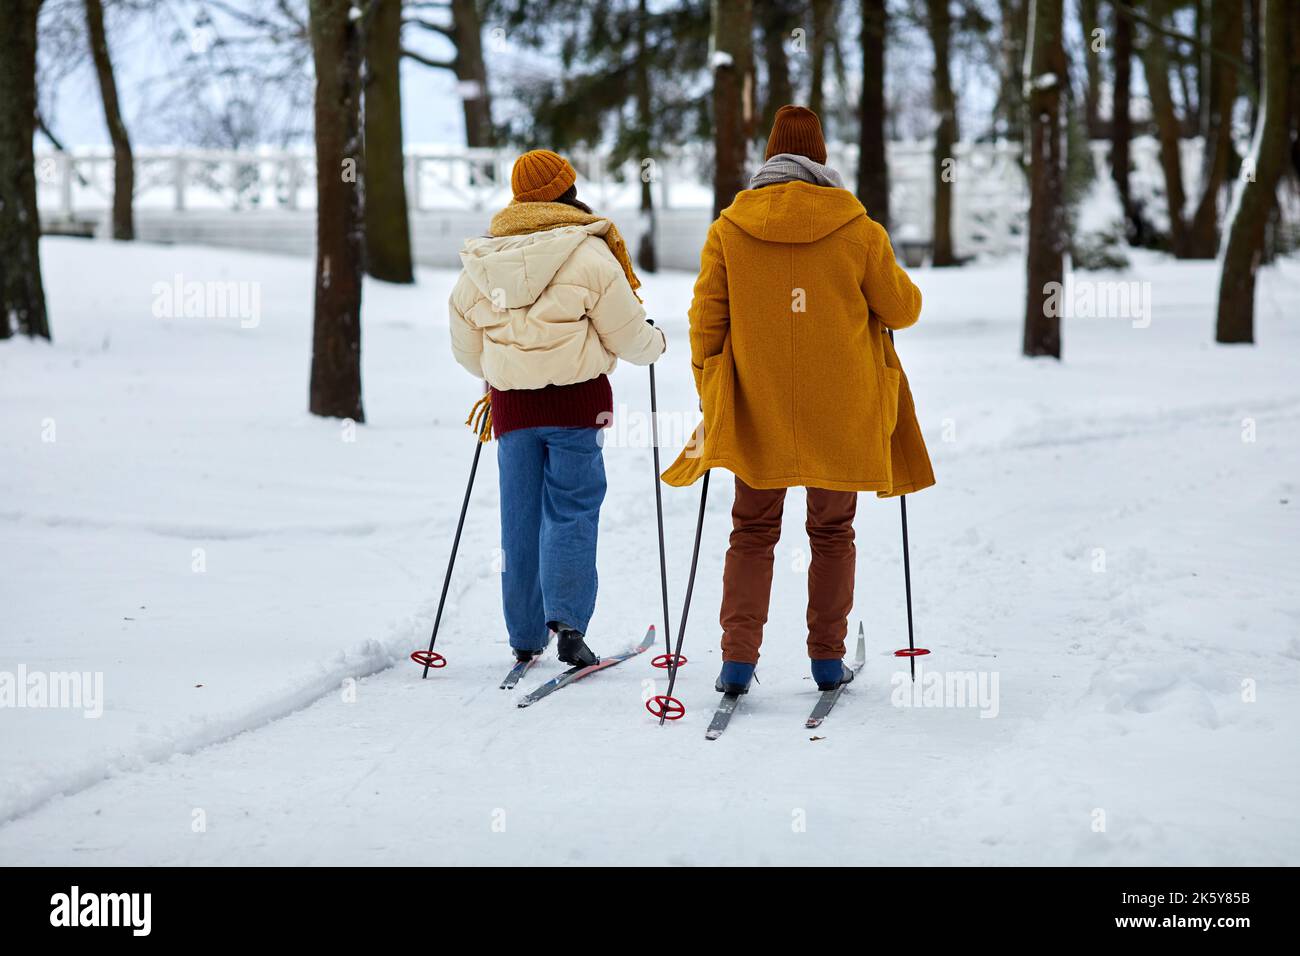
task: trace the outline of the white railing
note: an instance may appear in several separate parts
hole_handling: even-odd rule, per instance
[[[139,216],[181,227],[196,214],[296,213],[315,207],[315,162],[311,149],[232,151],[137,149],[135,206]],[[1016,247],[1022,237],[1028,196],[1017,143],[958,143],[954,150],[954,238],[959,254],[1004,253]],[[677,150],[670,156],[647,164],[627,163],[611,170],[603,154],[587,149],[570,156],[579,172],[579,194],[596,209],[625,216],[639,208],[642,175],[648,176],[662,223],[677,213],[684,229],[696,230],[700,213],[712,209],[712,150],[703,144]],[[445,229],[504,205],[509,200],[509,175],[514,149],[412,148],[405,158],[408,197],[416,224],[440,217]],[[46,222],[101,223],[111,203],[113,164],[111,150],[101,148],[37,153],[38,202]],[[896,242],[925,244],[932,233],[933,160],[930,142],[888,143],[892,231]],[[1150,137],[1133,141],[1135,180],[1159,180],[1157,145]],[[851,189],[856,179],[857,147],[851,144],[831,144],[828,161],[840,170]],[[1185,143],[1185,169],[1195,176],[1199,143]],[[1106,144],[1093,144],[1098,174],[1105,176]],[[762,158],[754,154],[751,167]]]

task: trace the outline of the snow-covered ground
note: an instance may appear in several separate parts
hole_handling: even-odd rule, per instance
[[[0,343],[0,675],[102,674],[102,717],[71,708],[0,707],[0,863],[133,863],[1300,863],[1300,360],[1300,262],[1261,271],[1257,347],[1213,346],[1214,265],[1139,256],[1125,279],[1150,282],[1151,322],[1076,318],[1065,322],[1065,362],[1020,360],[1021,262],[915,273],[927,301],[920,325],[898,336],[940,484],[908,501],[923,676],[967,676],[991,695],[974,706],[899,706],[896,649],[906,643],[897,503],[863,496],[859,514],[859,588],[852,620],[866,622],[868,667],[820,731],[802,728],[814,696],[804,656],[802,494],[791,493],[760,680],[722,741],[702,737],[715,700],[720,572],[728,528],[729,476],[716,474],[679,691],[688,716],[661,729],[641,705],[664,681],[645,656],[521,711],[497,685],[508,663],[498,592],[495,445],[484,453],[439,646],[452,663],[425,681],[405,655],[426,642],[474,443],[461,423],[479,388],[448,357],[444,304],[454,274],[424,271],[416,288],[365,287],[365,424],[354,431],[306,415],[312,263],[226,251],[48,240],[42,250],[56,344]],[[606,453],[610,482],[600,553],[602,590],[590,640],[603,653],[629,645],[660,617],[650,453],[642,441],[648,392],[645,370],[623,366],[613,378],[621,428]],[[695,424],[684,322],[691,276],[647,276],[645,300],[671,339],[657,379],[669,434]],[[222,317],[157,318],[158,287],[181,281],[238,281],[258,308]],[[680,612],[698,491],[665,489],[673,621]],[[521,690],[559,671],[547,658]]]

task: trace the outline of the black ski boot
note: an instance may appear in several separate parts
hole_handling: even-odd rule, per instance
[[[589,666],[599,663],[599,659],[586,644],[582,633],[573,629],[565,627],[557,627],[555,631],[557,638],[557,657],[561,662],[574,666]]]
[[[539,657],[544,653],[545,648],[535,649],[512,648],[514,656],[517,662],[526,662]]]

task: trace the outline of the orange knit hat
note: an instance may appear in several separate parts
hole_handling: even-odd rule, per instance
[[[785,153],[800,155],[823,165],[828,157],[818,115],[807,108],[786,104],[777,111],[767,143],[765,159],[769,159],[776,154]]]
[[[526,152],[517,159],[512,169],[511,184],[515,200],[520,202],[537,201],[550,202],[563,194],[576,181],[576,173],[572,165],[565,159],[552,151],[541,149]]]

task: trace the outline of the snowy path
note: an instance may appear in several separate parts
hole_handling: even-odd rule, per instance
[[[1017,266],[917,275],[928,301],[922,324],[900,339],[941,485],[910,500],[919,642],[935,649],[922,668],[998,678],[996,718],[972,708],[904,708],[891,703],[892,649],[905,642],[897,504],[862,498],[856,620],[868,625],[868,668],[819,732],[801,727],[814,698],[802,650],[802,495],[791,493],[761,679],[722,741],[706,743],[730,476],[716,475],[679,692],[689,716],[660,730],[641,704],[664,680],[642,657],[521,712],[496,685],[507,664],[494,571],[496,467],[485,455],[440,646],[452,664],[423,683],[403,653],[424,642],[472,448],[457,420],[474,388],[444,354],[441,307],[450,276],[428,273],[417,290],[367,289],[367,425],[353,445],[300,414],[306,356],[301,263],[191,250],[155,251],[198,275],[216,268],[265,282],[265,318],[257,338],[217,327],[160,323],[124,303],[100,320],[69,279],[86,262],[127,289],[171,272],[140,250],[50,242],[50,283],[66,318],[58,347],[0,351],[0,401],[23,412],[5,422],[2,528],[0,667],[103,669],[107,712],[96,722],[66,712],[1,710],[0,862],[87,863],[819,863],[1293,863],[1300,859],[1300,766],[1293,747],[1300,714],[1300,331],[1286,325],[1300,303],[1300,267],[1265,272],[1259,349],[1207,348],[1211,267],[1143,261],[1157,314],[1150,330],[1095,320],[1066,326],[1067,362],[1059,367],[1016,360]],[[594,645],[607,652],[632,642],[659,616],[649,459],[645,448],[611,448]],[[683,318],[689,277],[652,277],[646,294],[673,341],[660,373],[661,405],[691,420]],[[679,613],[697,491],[667,492],[673,621]],[[644,370],[620,369],[615,401],[644,407]],[[47,415],[61,421],[57,465],[28,436]],[[100,321],[127,345],[92,355]],[[165,358],[174,409],[150,383]],[[207,546],[209,571],[190,574],[190,549]],[[524,691],[559,670],[549,659],[522,682]],[[144,417],[149,427],[114,440],[113,429]],[[350,703],[338,683],[363,674]],[[1258,702],[1243,702],[1242,680],[1255,681]]]

